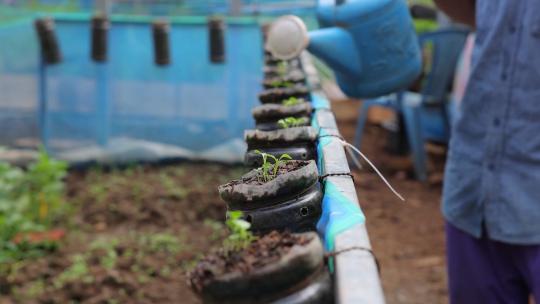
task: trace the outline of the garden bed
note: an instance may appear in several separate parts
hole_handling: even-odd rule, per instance
[[[72,211],[65,215],[66,224],[56,225],[67,232],[57,251],[37,259],[20,261],[2,267],[0,277],[0,303],[34,302],[63,303],[74,301],[89,303],[200,303],[186,284],[185,272],[193,266],[193,261],[199,254],[220,243],[225,231],[223,224],[225,209],[214,186],[228,180],[242,172],[240,168],[207,164],[176,164],[167,166],[136,166],[120,170],[109,171],[92,169],[87,172],[71,172],[67,178],[67,199]]]

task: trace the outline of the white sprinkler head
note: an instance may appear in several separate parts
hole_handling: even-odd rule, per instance
[[[278,18],[272,23],[268,32],[266,47],[267,50],[271,52],[273,56],[279,59],[286,60],[299,56],[302,51],[306,48],[309,42],[309,38],[307,29],[303,21],[299,17],[292,15],[287,15]]]

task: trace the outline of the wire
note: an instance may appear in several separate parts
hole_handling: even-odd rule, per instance
[[[345,145],[345,149],[347,153],[351,158],[354,164],[358,169],[362,169],[363,167],[359,160],[353,152],[353,151],[350,147],[346,146]]]
[[[382,174],[368,158],[359,150],[351,144],[343,140],[340,140],[340,141],[344,147],[351,149],[359,155],[368,163],[387,186],[400,200],[405,201],[405,200],[390,184]]]

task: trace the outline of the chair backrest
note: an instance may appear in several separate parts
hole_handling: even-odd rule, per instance
[[[424,103],[428,104],[433,103],[439,103],[445,101],[452,83],[454,74],[459,57],[463,49],[469,31],[461,28],[450,28],[427,33],[419,35],[419,42],[423,50],[431,51],[429,55],[430,63],[425,74],[420,93],[422,94]]]

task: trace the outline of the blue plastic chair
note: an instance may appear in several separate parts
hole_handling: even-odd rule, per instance
[[[380,106],[390,108],[403,116],[407,139],[412,153],[416,178],[422,181],[427,179],[426,152],[424,146],[426,140],[442,143],[447,143],[450,136],[450,122],[447,107],[449,103],[448,96],[456,65],[464,45],[468,33],[466,29],[452,28],[421,34],[418,41],[423,49],[431,43],[431,66],[422,79],[422,85],[419,93],[407,91],[398,92],[391,95],[374,99],[365,100],[360,110],[354,141],[354,145],[360,149],[362,135],[367,119],[369,109],[374,106]]]

